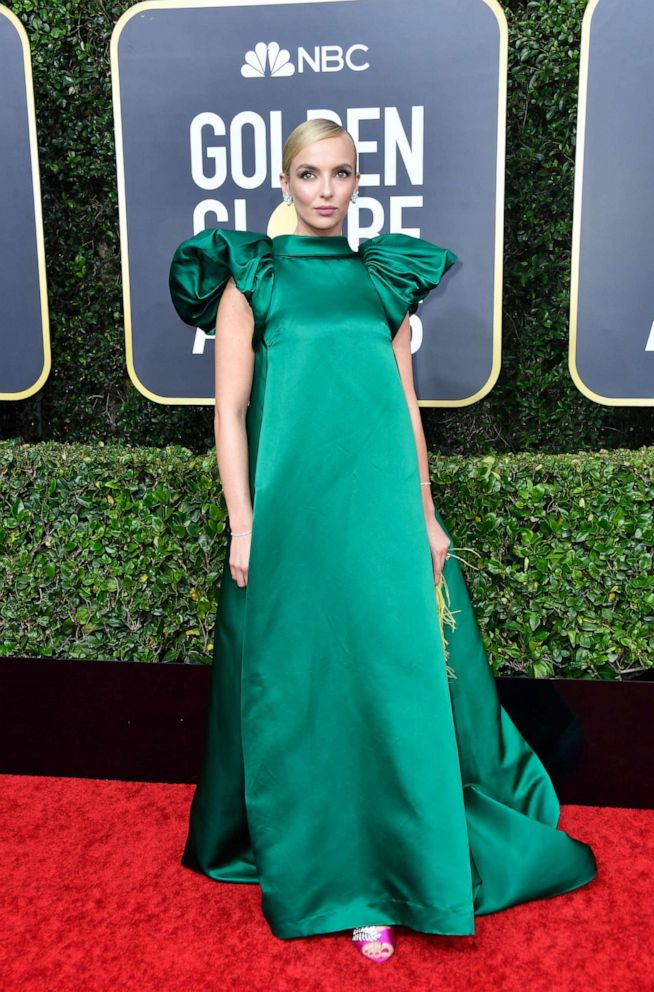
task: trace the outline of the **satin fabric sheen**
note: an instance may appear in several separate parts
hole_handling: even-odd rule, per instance
[[[592,848],[557,829],[560,803],[545,768],[501,706],[460,565],[452,556],[443,567],[457,626],[445,630],[453,679],[446,672],[411,420],[391,342],[401,323],[457,260],[456,254],[422,239],[396,234],[379,235],[352,251],[345,236],[280,235],[208,229],[178,246],[169,272],[173,305],[186,323],[213,332],[220,297],[231,275],[254,311],[254,375],[247,422],[253,521],[248,585],[239,589],[228,568],[229,546],[220,583],[206,745],[181,863],[218,881],[260,883],[264,915],[276,937],[289,938],[373,924],[402,924],[422,932],[473,935],[475,916],[577,888],[596,876]]]

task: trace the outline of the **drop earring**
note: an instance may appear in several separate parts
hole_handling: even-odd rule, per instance
[[[286,204],[286,205],[290,205],[293,201],[293,199],[292,195],[284,193],[283,195],[283,199]]]
[[[358,196],[358,192],[356,189],[351,196],[351,202],[355,204]]]

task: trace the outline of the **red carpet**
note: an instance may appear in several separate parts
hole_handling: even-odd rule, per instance
[[[654,855],[654,812],[566,806],[562,809],[561,827],[594,847],[599,866],[598,878],[580,890],[477,918],[474,937],[424,935],[399,927],[396,957],[381,965],[359,957],[345,932],[286,941],[274,937],[261,914],[259,886],[217,883],[179,866],[193,786],[0,775],[2,822],[0,855],[2,866],[0,937],[0,972],[3,992],[216,992],[262,990],[269,992],[344,992],[355,989],[466,992],[563,992],[587,989],[597,992],[651,992],[654,988],[651,917]]]

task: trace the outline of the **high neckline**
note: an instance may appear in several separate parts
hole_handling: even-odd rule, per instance
[[[314,235],[284,234],[272,237],[273,254],[278,255],[331,256],[340,256],[347,257],[357,254],[351,248],[347,238],[343,235]]]

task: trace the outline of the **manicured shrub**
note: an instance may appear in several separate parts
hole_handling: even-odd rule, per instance
[[[48,443],[0,442],[0,655],[210,663],[219,577],[225,553],[226,509],[213,451],[201,456],[179,446],[164,449]],[[608,679],[627,677],[654,665],[653,489],[654,448],[633,451],[548,455],[430,456],[434,496],[460,556],[494,673]]]

